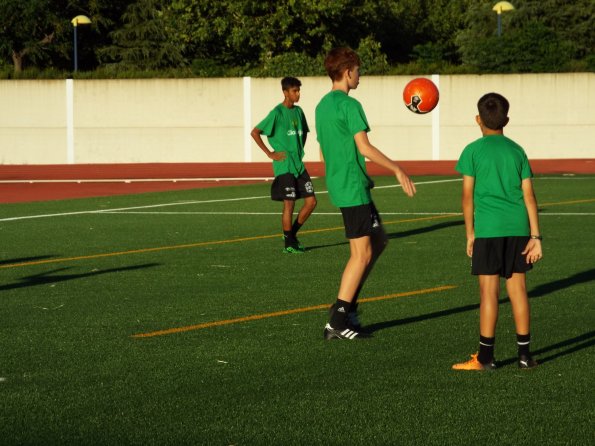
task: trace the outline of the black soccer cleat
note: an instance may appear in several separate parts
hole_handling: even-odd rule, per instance
[[[305,253],[305,248],[301,244],[297,238],[293,237],[291,237],[283,236],[285,247],[283,251],[285,253],[296,254],[300,254]]]
[[[348,328],[340,329],[334,329],[327,323],[324,329],[324,339],[327,340],[339,339],[340,340],[351,340],[369,338],[371,337],[371,335],[355,331]]]
[[[518,361],[518,365],[519,369],[532,369],[538,366],[538,363],[530,356],[524,355],[520,355]]]

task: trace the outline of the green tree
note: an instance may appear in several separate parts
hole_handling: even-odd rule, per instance
[[[55,67],[59,69],[69,70],[72,66],[73,27],[70,21],[74,17],[81,14],[90,17],[92,21],[92,26],[79,27],[79,36],[86,44],[79,46],[79,61],[85,58],[85,66],[96,67],[95,49],[110,44],[109,30],[119,26],[118,22],[125,8],[133,0],[1,0],[0,5],[0,56],[3,60],[12,62],[15,72],[20,73],[26,65],[40,68]]]
[[[122,17],[124,25],[112,33],[113,44],[98,50],[99,57],[102,62],[113,63],[125,68],[132,68],[150,70],[182,66],[185,62],[182,52],[184,48],[174,32],[174,24],[170,10],[166,6],[166,0],[139,0],[128,6]]]
[[[292,54],[307,58],[308,63],[325,53],[331,46],[346,45],[357,48],[362,41],[380,43],[384,49],[384,42],[399,41],[403,27],[398,26],[399,14],[405,14],[401,3],[389,0],[290,0],[285,2],[254,0],[174,0],[171,9],[177,14],[179,38],[185,42],[187,56],[191,59],[207,60],[226,66],[263,67],[284,54]]]
[[[52,9],[51,1],[47,0],[3,0],[0,4],[0,50],[2,57],[11,60],[16,73],[22,72],[26,58],[32,63],[38,63],[49,59],[47,49],[56,39],[56,35],[63,31],[64,24]]]
[[[591,0],[574,0],[570,2],[566,0],[525,0],[519,5],[523,6],[511,18],[511,24],[516,27],[521,28],[523,24],[535,19],[553,31],[573,59],[581,59],[592,53],[595,48],[595,2]]]
[[[584,4],[584,13],[577,18],[571,15],[577,13],[576,4],[555,0],[536,1],[532,0],[523,1],[519,0],[515,2],[515,10],[502,14],[503,31],[502,36],[496,36],[496,15],[492,10],[492,1],[484,0],[471,6],[466,15],[466,28],[458,33],[457,40],[463,63],[480,72],[554,72],[567,70],[571,60],[585,58],[593,44],[593,30],[584,28],[581,19],[586,15],[593,18],[593,2],[588,0]]]

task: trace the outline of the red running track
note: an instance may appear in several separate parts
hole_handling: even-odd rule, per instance
[[[175,163],[119,164],[48,165],[0,165],[0,203],[9,203],[66,199],[130,194],[234,185],[253,183],[270,179],[273,175],[271,163]],[[559,159],[555,160],[531,160],[531,166],[535,174],[595,174],[595,159]],[[413,176],[426,175],[458,175],[454,168],[456,161],[403,161],[399,163],[408,174]],[[306,166],[311,176],[324,176],[324,165],[320,162],[307,162]],[[390,172],[373,164],[368,164],[369,175],[389,175]]]

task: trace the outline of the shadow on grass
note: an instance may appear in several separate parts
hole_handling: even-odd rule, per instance
[[[532,351],[532,355],[537,358],[540,365],[556,359],[590,347],[595,346],[595,331],[591,331],[579,336],[539,349]],[[498,361],[498,366],[504,366],[516,363],[517,358],[510,358],[503,361]],[[554,351],[559,349],[564,349],[548,356],[542,357],[543,354]]]
[[[570,287],[577,284],[595,281],[595,269],[592,269],[585,271],[566,278],[545,284],[539,285],[528,293],[530,298],[538,297],[552,293],[556,291]]]
[[[28,257],[12,259],[4,260],[0,260],[0,265],[5,265],[18,264],[32,262],[36,261],[45,260],[55,257],[54,255],[46,255],[42,256]]]
[[[38,274],[24,277],[17,283],[2,285],[0,285],[0,291],[10,290],[34,286],[43,285],[90,277],[111,273],[130,271],[158,266],[158,263],[149,263],[147,264],[135,265],[126,267],[92,271],[87,273],[55,275],[55,274],[71,268],[61,268]]]
[[[387,239],[394,239],[417,235],[426,233],[451,227],[463,225],[464,221],[444,222],[429,226],[413,229],[412,230],[387,233]],[[349,241],[340,242],[331,244],[321,245],[306,247],[306,251],[343,245],[349,245]]]
[[[479,303],[453,308],[451,308],[431,313],[372,324],[365,327],[371,333],[384,329],[398,326],[442,317],[460,313],[479,309]],[[591,269],[574,275],[567,278],[540,285],[535,288],[528,293],[530,299],[541,297],[578,284],[595,280],[595,269]],[[508,297],[499,299],[499,304],[509,303]]]
[[[456,221],[443,222],[429,226],[422,227],[405,231],[399,231],[386,234],[389,239],[393,239],[400,238],[422,234],[452,227],[464,225],[464,220],[458,220]]]

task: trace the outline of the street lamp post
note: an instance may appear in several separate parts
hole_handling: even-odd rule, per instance
[[[86,16],[82,15],[78,15],[71,20],[74,28],[74,72],[78,71],[78,50],[77,31],[78,25],[86,25],[91,24],[91,20]]]
[[[501,1],[497,3],[496,3],[492,9],[494,11],[497,13],[497,17],[498,21],[497,22],[498,26],[497,31],[498,36],[501,36],[502,32],[501,16],[502,12],[505,12],[510,11],[515,9],[513,5],[510,3],[506,1]]]

